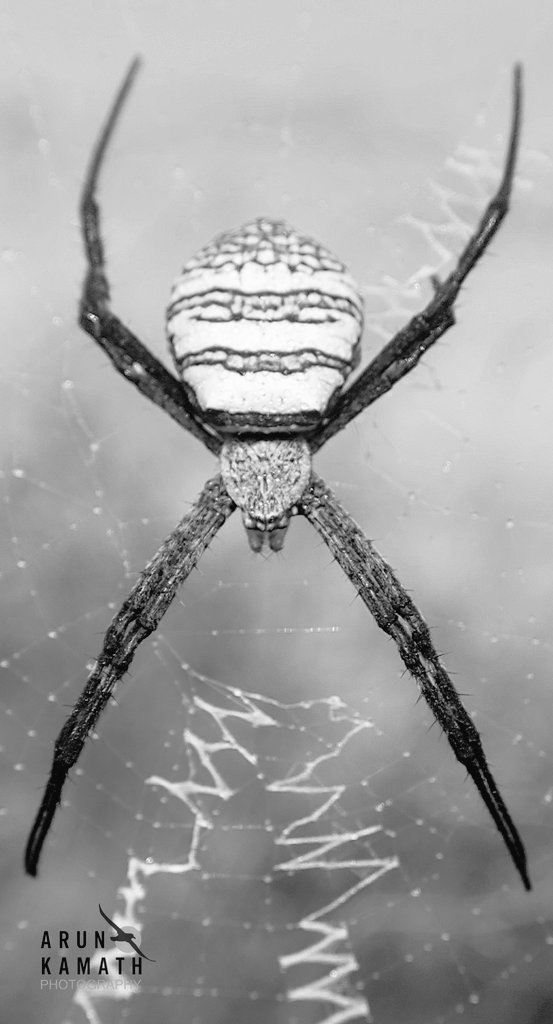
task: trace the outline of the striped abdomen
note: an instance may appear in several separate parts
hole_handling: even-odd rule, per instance
[[[226,431],[301,431],[317,424],[337,391],[358,362],[363,318],[362,298],[343,264],[316,242],[297,233],[283,222],[259,219],[219,236],[187,263],[174,285],[167,314],[167,330],[172,353],[179,375],[205,419]]]

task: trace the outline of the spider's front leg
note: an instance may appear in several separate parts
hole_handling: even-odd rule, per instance
[[[56,740],[53,761],[45,792],[28,840],[25,855],[25,867],[28,874],[36,876],[41,851],[62,795],[63,786],[70,770],[77,762],[87,738],[112,695],[115,685],[128,670],[138,647],[157,627],[180,587],[235,507],[218,475],[207,483],[197,501],[170,535],[144,570],[106,632],[102,651],[82,693]]]
[[[394,640],[404,664],[417,681],[432,713],[443,729],[457,759],[463,764],[473,780],[501,835],[526,889],[531,889],[523,843],[497,787],[487,763],[478,731],[463,705],[432,643],[428,626],[389,566],[372,545],[321,479],[313,475],[311,483],[302,496],[299,510],[315,527],[371,612],[380,628]]]

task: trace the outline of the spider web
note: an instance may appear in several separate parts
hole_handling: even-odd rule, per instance
[[[521,45],[522,7],[500,23],[492,3],[483,25],[421,3],[414,14],[392,3],[372,22],[364,4],[283,3],[187,4],[160,28],[154,7],[144,3],[95,8],[83,0],[74,23],[59,5],[56,24],[42,25],[42,8],[28,2],[32,33],[13,7],[5,27],[6,236],[2,256],[6,345],[2,373],[2,674],[5,885],[2,892],[4,1020],[87,1021],[287,1022],[313,1024],[544,1020],[550,1017],[551,881],[546,845],[553,795],[549,707],[552,508],[549,296],[551,152],[538,86],[545,61],[543,11]],[[530,82],[524,143],[514,212],[460,299],[457,326],[416,371],[321,452],[316,464],[414,596],[481,732],[494,773],[528,846],[535,896],[524,896],[493,826],[390,646],[305,522],[293,521],[282,556],[251,556],[237,515],[225,526],[152,640],[143,646],[66,788],[37,882],[22,878],[21,853],[50,763],[52,742],[82,686],[107,624],[139,572],[215,468],[210,456],[118,378],[73,321],[83,268],[75,214],[79,184],[92,140],[128,58],[137,50],[147,59],[105,169],[102,202],[115,309],[156,353],[164,357],[159,318],[179,264],[217,231],[261,213],[283,217],[336,250],[362,284],[368,311],[366,358],[427,298],[429,274],[447,272],[495,185],[504,153],[512,56],[524,57]],[[136,938],[147,956],[138,985],[127,958],[115,985],[74,987],[77,931],[102,929],[97,904]],[[69,930],[70,974],[41,989],[41,936],[49,930],[58,964],[58,929]],[[493,58],[472,46],[475,29],[489,42],[494,23]],[[127,947],[107,943],[111,979]]]

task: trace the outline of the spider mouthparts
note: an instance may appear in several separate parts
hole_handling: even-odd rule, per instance
[[[272,551],[278,551],[282,550],[288,526],[288,521],[285,525],[274,529],[268,533],[269,546]]]
[[[249,546],[254,553],[261,553],[268,541],[269,548],[273,551],[278,551],[282,550],[288,526],[288,520],[285,524],[272,528],[267,529],[245,524]]]

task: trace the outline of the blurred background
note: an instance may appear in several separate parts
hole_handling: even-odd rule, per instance
[[[72,1021],[317,1022],[372,1019],[377,1024],[500,1020],[528,1024],[551,1021],[552,872],[551,599],[553,586],[552,355],[552,14],[539,2],[464,4],[299,0],[180,0],[5,2],[0,12],[2,159],[0,279],[3,327],[1,386],[2,760],[2,1020]],[[172,279],[189,256],[216,233],[257,215],[283,218],[335,251],[360,283],[367,302],[366,360],[429,295],[428,275],[448,268],[497,183],[509,127],[512,62],[522,59],[526,70],[525,119],[516,195],[507,221],[460,297],[457,325],[413,373],[328,445],[315,464],[399,575],[432,628],[433,638],[480,731],[492,770],[527,845],[534,893],[525,894],[487,813],[388,642],[306,522],[293,521],[283,554],[262,559],[251,554],[238,515],[225,526],[152,640],[145,644],[69,782],[36,881],[22,875],[22,849],[49,770],[53,741],[83,685],[108,623],[144,565],[216,469],[212,456],[122,380],[75,323],[83,270],[77,210],[84,170],[99,127],[132,55],[145,59],[104,168],[101,199],[114,310],[168,366],[163,319]],[[157,962],[145,964],[141,990],[74,1002],[71,989],[41,989],[42,933],[99,929],[98,902],[112,918],[126,902],[143,926],[141,946]],[[314,838],[325,835],[337,846],[321,850]],[[318,851],[310,868],[296,859]],[[144,867],[132,876],[133,854]]]

